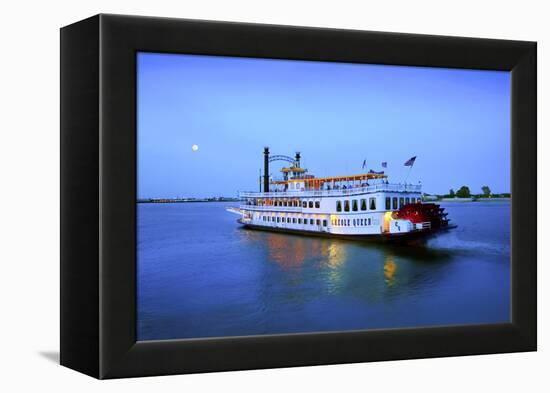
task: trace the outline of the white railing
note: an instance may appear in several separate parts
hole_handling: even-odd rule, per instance
[[[239,209],[258,211],[267,211],[288,212],[301,212],[303,208],[299,207],[295,207],[273,206],[269,206],[247,205],[240,205]]]
[[[312,190],[277,192],[240,192],[239,195],[242,198],[250,197],[255,198],[261,197],[266,198],[271,198],[276,197],[281,198],[288,197],[293,198],[302,197],[317,197],[340,196],[347,196],[359,194],[379,192],[421,192],[421,185],[403,184],[377,184],[363,187],[353,187],[344,189],[318,190]]]

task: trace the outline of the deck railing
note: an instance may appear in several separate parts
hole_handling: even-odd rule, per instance
[[[421,192],[421,185],[403,184],[376,184],[374,185],[359,187],[353,187],[344,189],[318,190],[302,190],[278,192],[240,192],[239,196],[243,198],[283,198],[287,197],[291,198],[302,197],[300,198],[317,197],[340,196],[349,196],[359,194],[379,192]]]
[[[267,211],[288,212],[299,212],[303,211],[301,207],[293,207],[273,206],[269,206],[249,205],[241,205],[240,208],[241,209],[257,211]]]

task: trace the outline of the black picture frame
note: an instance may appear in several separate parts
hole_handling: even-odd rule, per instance
[[[531,42],[326,29],[112,15],[102,14],[62,28],[61,37],[61,364],[97,378],[110,378],[343,363],[527,351],[536,351],[537,335],[536,224],[537,220],[536,179],[536,42]],[[512,319],[508,324],[475,325],[218,338],[136,342],[136,51],[142,51],[379,64],[502,70],[511,71],[512,221],[511,251],[512,277],[511,297]]]

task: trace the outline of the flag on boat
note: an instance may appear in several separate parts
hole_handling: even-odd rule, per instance
[[[416,159],[416,156],[413,157],[409,159],[409,160],[405,162],[404,166],[410,166],[412,167]]]
[[[363,162],[362,167],[362,169],[365,169],[366,165],[366,158]]]
[[[383,168],[387,168],[387,162],[382,162],[381,165]]]

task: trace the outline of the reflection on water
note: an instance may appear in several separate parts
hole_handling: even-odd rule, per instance
[[[425,247],[412,248],[241,229],[235,222],[234,216],[223,211],[228,204],[198,204],[140,205],[138,217],[138,332],[140,340],[263,334],[498,322],[509,321],[509,204],[489,203],[445,206],[459,228],[435,239]],[[479,223],[492,223],[485,227]]]
[[[384,265],[384,271],[385,281],[388,286],[393,286],[395,283],[395,275],[397,268],[397,266],[392,255],[387,255],[386,258]]]

